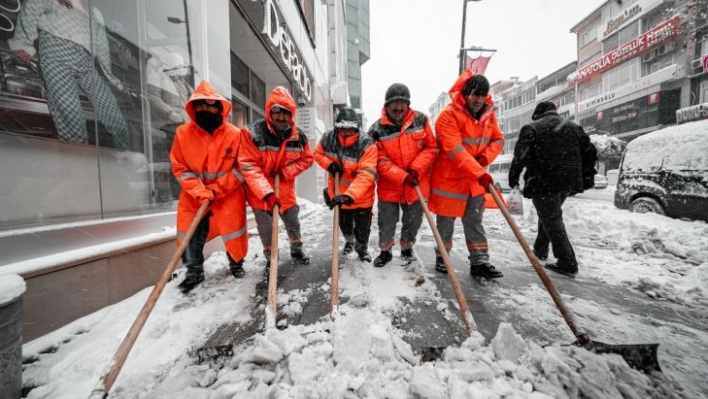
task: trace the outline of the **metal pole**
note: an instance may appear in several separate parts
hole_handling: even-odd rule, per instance
[[[465,57],[466,52],[464,43],[465,37],[466,22],[467,4],[468,0],[463,0],[463,12],[462,16],[461,39],[460,45],[459,62],[459,70],[458,74],[462,74],[464,69]]]
[[[184,14],[185,14],[184,21],[186,26],[187,46],[189,60],[189,64],[190,73],[189,78],[191,87],[194,88],[194,69],[192,49],[191,40],[189,17],[187,2],[186,0],[183,0]]]

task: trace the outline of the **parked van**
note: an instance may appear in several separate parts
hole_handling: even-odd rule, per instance
[[[496,186],[503,192],[509,191],[512,189],[509,186],[508,176],[512,159],[513,159],[513,154],[501,154],[488,166],[488,172],[492,177],[494,181]]]
[[[628,144],[622,158],[614,202],[616,207],[634,212],[653,212],[679,218],[687,218],[708,221],[708,119],[664,128],[639,137]]]

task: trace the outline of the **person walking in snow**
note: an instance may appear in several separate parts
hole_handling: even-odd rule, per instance
[[[471,275],[489,278],[498,278],[504,275],[489,263],[488,244],[483,226],[484,196],[493,180],[485,169],[503,149],[504,137],[498,125],[491,97],[488,93],[490,86],[488,80],[482,75],[476,75],[468,68],[458,78],[449,92],[452,102],[445,107],[436,120],[435,127],[440,150],[432,170],[432,191],[429,203],[430,210],[437,215],[436,223],[446,249],[451,249],[455,217],[461,217],[468,250]],[[441,254],[436,250],[436,272],[447,273]]]
[[[359,120],[355,111],[351,108],[343,108],[336,117],[334,129],[324,134],[315,150],[314,156],[317,163],[329,173],[328,186],[323,193],[325,200],[330,209],[340,206],[339,227],[345,239],[345,246],[343,252],[345,256],[355,250],[361,262],[371,262],[371,257],[368,251],[368,242],[371,229],[372,212],[376,180],[377,149],[373,140],[362,132]],[[340,175],[339,195],[334,196],[334,174]]]
[[[246,199],[242,176],[239,171],[236,156],[243,140],[240,129],[224,120],[230,115],[232,105],[206,81],[202,81],[186,103],[185,109],[190,120],[178,127],[170,154],[172,172],[181,185],[177,214],[177,242],[179,246],[203,201],[210,202],[208,211],[198,225],[182,256],[183,264],[187,270],[185,278],[178,287],[185,295],[204,280],[204,244],[219,234],[223,239],[231,272],[236,279],[245,277],[243,261],[248,249],[248,238],[246,224]]]
[[[310,264],[310,258],[303,250],[299,217],[299,211],[294,188],[296,177],[313,165],[313,157],[307,136],[295,125],[296,104],[286,87],[277,86],[270,94],[265,103],[266,119],[243,128],[244,136],[243,145],[238,156],[239,164],[247,185],[247,200],[253,211],[266,260],[265,275],[269,274],[270,262],[272,222],[273,207],[277,204],[289,238],[291,258],[301,265]],[[274,181],[276,175],[280,175],[279,194],[275,193]]]
[[[539,260],[547,260],[550,243],[558,263],[544,265],[548,269],[571,276],[578,272],[578,263],[573,249],[566,232],[562,216],[562,206],[568,195],[582,192],[594,185],[595,165],[597,158],[597,151],[582,127],[561,118],[554,103],[545,101],[537,105],[532,116],[533,122],[522,127],[509,171],[509,183],[512,188],[518,186],[522,171],[525,167],[523,196],[531,199],[538,214],[538,233],[532,249]]]
[[[382,267],[393,259],[391,251],[393,246],[396,227],[399,220],[399,211],[402,212],[402,227],[400,235],[401,257],[406,263],[414,260],[413,249],[422,220],[423,211],[414,187],[418,185],[425,199],[430,195],[430,168],[438,153],[438,147],[427,116],[410,108],[410,91],[406,85],[396,82],[387,89],[381,117],[370,128],[368,133],[375,140],[378,151],[378,159],[377,170],[379,178],[377,187],[378,205],[379,246],[381,251],[374,261],[374,266]]]

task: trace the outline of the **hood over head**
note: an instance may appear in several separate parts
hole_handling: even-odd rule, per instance
[[[221,104],[221,115],[224,121],[226,121],[232,109],[232,104],[216,91],[216,90],[207,80],[203,80],[194,91],[185,105],[185,109],[191,120],[196,123],[196,115],[191,102],[198,100],[217,101]]]
[[[449,91],[450,98],[455,105],[466,110],[465,97],[464,93],[466,85],[468,91],[474,89],[481,84],[484,85],[480,78],[472,82],[468,85],[468,81],[476,75],[471,69],[465,69],[452,86]],[[493,101],[490,94],[487,94],[485,99],[486,109],[493,109]]]
[[[290,111],[291,115],[290,122],[291,127],[295,125],[296,105],[292,96],[288,90],[282,86],[278,86],[272,90],[267,99],[265,107],[266,121],[270,130],[275,132],[271,115],[271,109],[275,106],[283,107]]]

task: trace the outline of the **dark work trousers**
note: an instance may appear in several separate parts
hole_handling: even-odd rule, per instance
[[[367,208],[351,209],[340,209],[339,227],[347,243],[355,242],[355,250],[357,253],[366,252],[368,248],[368,243],[371,229],[372,215],[372,207]]]
[[[539,218],[538,229],[538,234],[533,246],[537,255],[543,257],[548,257],[549,243],[552,245],[553,253],[558,260],[558,265],[573,267],[577,266],[576,256],[568,238],[562,217],[562,206],[568,195],[565,191],[548,195],[533,197],[532,201],[536,209]]]
[[[209,219],[211,215],[211,212],[207,212],[197,226],[186,248],[182,255],[182,261],[187,270],[187,275],[201,275],[205,272],[203,270],[204,256],[203,252],[209,230]]]
[[[484,200],[484,195],[468,198],[464,214],[461,219],[464,233],[469,254],[468,258],[471,265],[477,265],[489,263],[488,244],[485,231],[483,226]],[[444,244],[448,251],[452,248],[455,217],[448,217],[438,215],[436,219],[436,224]],[[438,254],[438,249],[436,248],[436,254]]]
[[[423,211],[420,202],[410,204],[383,201],[379,200],[378,205],[379,249],[390,251],[394,243],[395,230],[399,219],[399,208],[402,213],[402,227],[400,237],[401,250],[411,249],[415,243],[417,234],[422,222]]]
[[[280,218],[285,226],[289,239],[292,251],[294,246],[301,246],[301,229],[299,219],[299,205],[294,206],[281,213]],[[257,225],[257,229],[263,246],[263,251],[267,258],[270,254],[272,234],[272,213],[264,210],[258,210],[254,209],[253,212]]]

